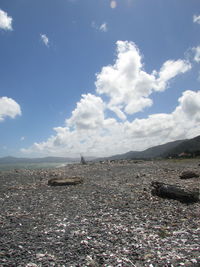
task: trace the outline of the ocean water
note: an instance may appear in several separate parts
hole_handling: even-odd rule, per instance
[[[44,163],[16,163],[14,164],[10,163],[4,164],[0,164],[0,171],[5,171],[19,169],[41,169],[57,168],[62,167],[70,163],[62,163],[54,162],[48,163],[42,162]]]

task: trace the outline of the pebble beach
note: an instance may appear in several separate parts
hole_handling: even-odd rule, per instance
[[[147,266],[151,267],[158,266],[200,266],[200,202],[187,205],[177,200],[160,198],[151,194],[151,181],[157,181],[180,186],[191,190],[200,188],[200,177],[181,181],[180,174],[185,170],[192,170],[200,174],[199,160],[163,160],[151,161],[117,160],[119,161],[91,162],[85,165],[79,164],[71,164],[57,169],[22,170],[0,171],[0,266],[34,267],[53,266],[59,267],[92,266],[118,267],[133,266]],[[48,186],[48,179],[62,177],[79,177],[84,181],[80,184],[67,186]]]

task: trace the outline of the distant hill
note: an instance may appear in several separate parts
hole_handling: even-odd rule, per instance
[[[191,153],[199,151],[200,154],[200,136],[191,139],[179,140],[171,142],[169,142],[165,144],[152,147],[147,149],[143,151],[131,151],[124,154],[115,155],[107,158],[101,158],[104,159],[114,160],[123,159],[147,159],[164,157],[177,156],[182,153],[184,152],[189,153]]]
[[[166,151],[164,155],[167,156],[179,155],[180,154],[184,152],[190,154],[199,152],[198,154],[200,154],[200,135],[196,137],[188,140],[185,140],[175,147],[168,151]]]
[[[8,156],[9,157],[4,157],[0,158],[0,164],[8,164],[25,163],[58,163],[75,162],[80,161],[80,159],[78,158],[59,157],[52,157],[34,158],[20,158]]]
[[[179,140],[152,147],[147,149],[143,151],[130,151],[126,153],[122,154],[114,155],[114,156],[95,159],[91,157],[86,159],[86,161],[93,160],[97,161],[100,160],[108,160],[131,159],[147,159],[158,158],[175,157],[182,153],[193,154],[200,156],[200,136],[191,139]],[[28,163],[61,163],[80,162],[80,158],[58,157],[31,158],[18,158],[8,156],[10,157],[6,157],[0,158],[0,164],[5,164]]]

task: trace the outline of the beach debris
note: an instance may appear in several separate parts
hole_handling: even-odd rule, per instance
[[[82,183],[83,183],[83,179],[79,177],[66,177],[62,178],[53,178],[48,180],[48,185],[53,186],[59,186],[72,185],[76,185]]]
[[[200,200],[199,197],[199,190],[193,191],[189,191],[176,185],[171,185],[160,182],[154,181],[151,184],[153,188],[152,191],[152,195],[156,195],[160,197],[165,198],[173,199],[181,201],[181,202],[190,203],[198,202]]]
[[[180,179],[185,179],[196,178],[200,176],[196,173],[196,172],[188,170],[183,172],[182,172],[180,176]]]
[[[85,165],[87,164],[85,159],[82,155],[81,158],[81,162],[84,166]]]

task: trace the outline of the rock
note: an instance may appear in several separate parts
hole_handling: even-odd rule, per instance
[[[186,171],[182,172],[182,174],[180,175],[180,179],[186,179],[195,178],[199,177],[199,175],[193,171]]]
[[[92,257],[88,255],[86,258],[87,266],[92,267],[99,267],[99,265]]]
[[[144,256],[145,261],[146,260],[154,257],[154,255],[150,253],[146,254]]]
[[[27,263],[25,267],[38,267],[38,265],[34,263],[28,263],[28,265]]]
[[[76,185],[82,183],[83,183],[83,179],[79,177],[66,177],[64,178],[53,178],[49,180],[48,181],[48,185],[53,186],[59,186],[72,185]]]
[[[199,201],[199,190],[197,191],[187,191],[184,189],[180,187],[175,185],[171,185],[155,181],[151,184],[153,187],[152,191],[152,195],[156,195],[163,198],[175,199],[185,203],[194,203]]]

